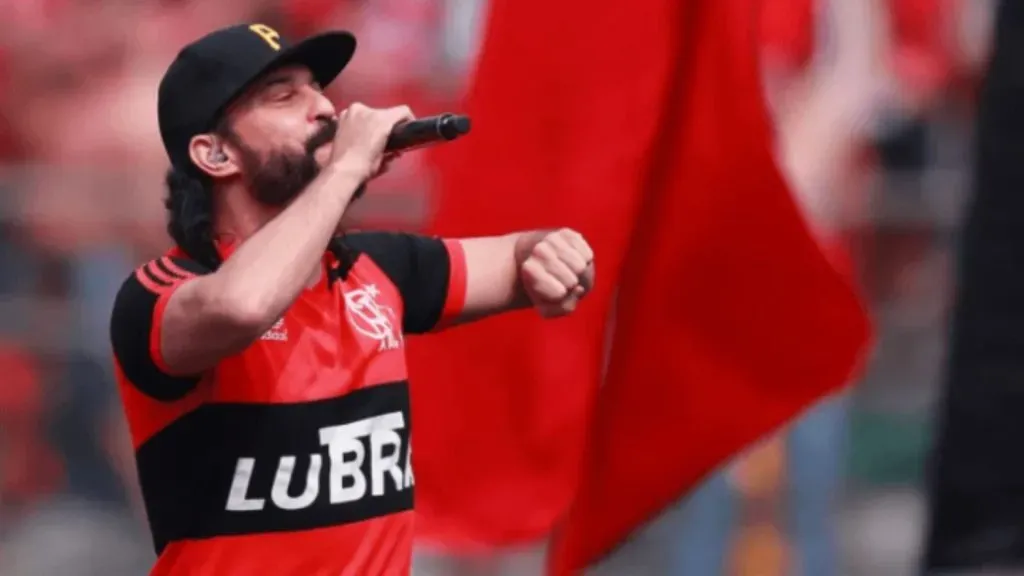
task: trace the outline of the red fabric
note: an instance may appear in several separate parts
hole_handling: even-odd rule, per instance
[[[568,519],[552,544],[551,571],[555,574],[575,573],[605,554],[701,480],[714,467],[790,419],[813,402],[843,386],[869,341],[870,326],[854,292],[827,260],[804,225],[772,159],[769,120],[760,90],[754,0],[647,0],[648,37],[662,35],[675,63],[675,74],[661,89],[671,97],[639,223],[632,239],[620,288],[616,332],[607,380],[601,390],[590,438],[587,466]],[[652,54],[636,61],[656,62],[665,57],[649,39]]]
[[[762,48],[768,57],[775,59],[777,63],[793,70],[801,70],[812,57],[816,46],[815,42],[817,27],[816,0],[763,0],[761,23]]]
[[[449,289],[438,324],[442,326],[457,318],[464,311],[467,283],[467,273],[464,249],[459,241],[453,240],[444,240],[448,252],[450,261]]]
[[[463,550],[535,540],[546,535],[571,501],[580,470],[588,411],[600,377],[605,344],[604,327],[616,278],[621,268],[658,127],[668,96],[662,88],[674,63],[663,32],[673,24],[653,17],[647,3],[582,0],[494,0],[490,6],[484,41],[466,106],[474,121],[473,132],[463,140],[437,149],[440,177],[438,211],[430,232],[452,236],[492,235],[516,230],[566,226],[580,230],[596,249],[597,287],[572,317],[544,322],[532,310],[510,314],[407,343],[415,420],[413,450],[417,484],[417,531],[426,542]]]

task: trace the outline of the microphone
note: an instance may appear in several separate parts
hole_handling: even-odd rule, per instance
[[[439,115],[426,117],[398,124],[393,128],[385,145],[385,152],[399,152],[436,143],[454,140],[468,133],[471,125],[469,116],[447,113]],[[339,277],[344,278],[351,264],[352,259],[347,255],[342,242],[332,242],[330,250],[342,264],[337,273]],[[365,193],[367,183],[363,183],[354,193],[353,198],[357,199]]]
[[[471,124],[468,116],[448,113],[439,115],[426,117],[398,124],[392,131],[384,149],[389,152],[396,152],[431,144],[454,140],[466,134],[470,131]]]

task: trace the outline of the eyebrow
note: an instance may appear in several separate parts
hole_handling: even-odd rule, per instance
[[[276,85],[285,84],[292,84],[292,78],[288,75],[279,73],[277,74],[273,74],[259,84],[259,88],[265,88]]]

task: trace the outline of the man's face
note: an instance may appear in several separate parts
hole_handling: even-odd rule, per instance
[[[329,157],[336,127],[334,107],[324,95],[308,70],[303,67],[293,66],[279,69],[269,74],[249,90],[228,112],[227,145],[235,147],[241,162],[242,175],[255,199],[264,204],[277,207],[285,205],[297,196],[317,175]]]

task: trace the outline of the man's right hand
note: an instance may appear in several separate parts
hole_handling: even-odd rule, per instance
[[[414,116],[409,108],[405,106],[383,109],[372,109],[358,103],[354,103],[338,115],[338,128],[333,145],[330,162],[341,164],[355,171],[365,181],[379,173],[385,160],[384,148],[394,126],[401,122],[412,120]]]

